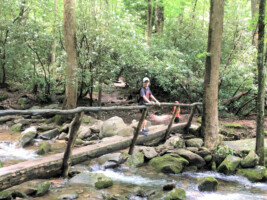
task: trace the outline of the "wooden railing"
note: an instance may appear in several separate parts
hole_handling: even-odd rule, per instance
[[[63,175],[65,178],[68,174],[71,162],[72,149],[74,145],[77,135],[78,130],[80,126],[84,113],[96,112],[103,111],[111,111],[132,110],[143,109],[142,115],[140,119],[137,127],[134,134],[131,145],[129,149],[129,154],[132,154],[139,134],[141,129],[141,126],[145,118],[147,112],[150,107],[171,107],[176,106],[175,112],[174,112],[170,121],[163,139],[165,142],[169,136],[171,128],[174,122],[175,117],[178,111],[179,107],[187,107],[191,108],[190,115],[185,127],[185,131],[187,131],[191,125],[192,120],[194,115],[194,113],[198,106],[203,104],[198,102],[197,103],[189,104],[166,103],[154,104],[150,104],[134,106],[123,106],[101,107],[78,107],[74,109],[64,110],[51,109],[29,110],[6,110],[0,111],[0,116],[15,115],[31,115],[31,116],[52,114],[59,115],[75,115],[71,123],[69,131],[69,138],[66,149],[64,155],[62,169]]]

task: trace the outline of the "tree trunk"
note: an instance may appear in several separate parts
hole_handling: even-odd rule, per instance
[[[66,94],[65,92],[66,98],[66,109],[71,109],[76,107],[77,101],[77,72],[78,68],[77,59],[76,45],[75,30],[75,0],[64,0],[64,29],[65,47],[67,55],[66,58]]]
[[[163,32],[164,22],[164,6],[160,4],[162,4],[162,0],[161,2],[160,0],[156,6],[155,11],[155,29],[156,33],[160,33],[159,34]]]
[[[260,13],[259,12],[259,0],[251,0],[251,14],[252,20],[256,22],[256,14]],[[257,46],[258,36],[258,24],[254,30],[252,30],[252,45]]]
[[[183,23],[184,11],[185,4],[184,0],[180,0],[180,10],[179,19],[179,23],[182,24]]]
[[[212,0],[210,2],[210,19],[208,39],[208,46],[206,60],[205,72],[203,94],[203,105],[202,128],[202,133],[204,133],[204,140],[206,148],[212,148],[216,145],[218,132],[218,91],[219,75],[220,63],[221,51],[222,37],[223,27],[224,5],[224,0],[220,0],[216,1]]]
[[[257,107],[257,119],[256,140],[256,152],[260,158],[259,163],[259,164],[264,166],[265,161],[264,160],[264,114],[265,86],[265,73],[264,52],[264,38],[265,32],[264,34],[265,28],[264,20],[265,18],[265,8],[266,0],[260,0],[259,12],[258,27],[258,36],[259,34],[258,43],[258,53],[257,57],[258,73],[258,86]]]
[[[100,78],[99,82],[98,95],[98,106],[101,107],[102,101],[102,82]],[[98,114],[98,119],[100,119],[101,121],[102,117],[102,111],[99,111]]]
[[[56,32],[57,16],[57,7],[58,3],[57,0],[54,0],[54,17],[53,32],[54,40],[52,46],[51,62],[52,75],[53,73],[53,76],[55,72],[55,68],[56,52],[56,48],[57,44],[56,39]]]
[[[152,9],[151,0],[147,0],[148,4],[147,9],[147,43],[149,47],[151,46],[151,42],[152,26]]]

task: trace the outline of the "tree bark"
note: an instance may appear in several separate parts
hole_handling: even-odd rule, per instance
[[[152,28],[152,9],[151,0],[147,0],[148,3],[147,8],[147,44],[150,48],[151,44],[151,40]]]
[[[264,22],[265,16],[265,8],[266,0],[260,0],[259,12],[258,27],[258,36],[259,34],[258,41],[258,53],[257,57],[258,73],[258,86],[257,107],[257,119],[256,140],[256,152],[260,158],[259,163],[259,164],[264,166],[265,162],[264,157],[264,114],[265,86],[265,74],[266,72],[264,60],[264,44],[265,26]]]
[[[77,59],[76,45],[75,28],[75,0],[64,0],[64,29],[65,47],[67,55],[66,58],[66,94],[65,92],[66,98],[66,107],[64,108],[68,109],[75,108],[77,103],[77,72],[78,68]]]
[[[259,4],[260,0],[251,0],[251,16],[253,21],[256,21],[256,14],[260,13],[259,12]],[[252,45],[257,46],[258,38],[258,24],[254,30],[252,30]]]
[[[206,60],[205,72],[203,94],[203,105],[202,128],[202,133],[204,133],[204,138],[205,146],[211,149],[216,145],[218,132],[218,91],[219,75],[220,63],[221,51],[222,37],[223,27],[224,5],[224,0],[210,0],[210,19],[208,39],[208,46]]]
[[[62,174],[64,178],[68,177],[68,173],[71,165],[71,161],[72,151],[74,145],[77,137],[77,133],[81,124],[82,119],[84,114],[84,112],[81,112],[76,114],[74,119],[73,120],[70,125],[69,134],[69,138],[67,146],[64,154],[62,166]]]
[[[160,0],[156,6],[155,11],[155,29],[156,33],[162,34],[161,33],[163,32],[164,22],[164,6],[162,4],[162,0]]]
[[[56,52],[56,48],[57,44],[56,39],[56,32],[57,16],[57,9],[58,1],[56,0],[54,0],[54,19],[53,30],[53,34],[54,40],[52,46],[51,62],[52,74],[56,73],[55,72],[55,68]]]

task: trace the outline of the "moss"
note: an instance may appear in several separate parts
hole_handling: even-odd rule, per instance
[[[0,94],[0,102],[5,100],[8,99],[8,95],[6,94]]]
[[[38,184],[34,187],[38,190],[37,191],[36,196],[42,196],[46,194],[46,192],[47,194],[49,190],[51,185],[51,182],[46,182]]]
[[[184,167],[190,163],[185,159],[184,158],[171,156],[170,154],[165,154],[164,156],[160,157],[152,158],[154,159],[150,160],[149,164],[155,168],[158,172],[169,173],[173,173],[178,174],[176,173],[181,173]]]
[[[210,162],[212,160],[212,156],[210,155],[208,155],[204,157],[204,159],[206,162]]]
[[[3,166],[2,162],[0,160],[0,168],[4,167]]]
[[[54,118],[54,120],[55,124],[56,124],[60,126],[64,123],[65,123],[66,120],[64,116],[60,115],[56,115]]]
[[[10,127],[10,129],[14,132],[20,132],[22,128],[22,124],[21,123],[17,123],[19,124],[16,124]]]
[[[200,183],[198,187],[199,190],[202,191],[216,191],[218,186],[218,182],[217,179],[216,179],[213,177],[205,177]]]
[[[237,172],[238,175],[244,176],[249,179],[249,180],[253,182],[260,181],[264,178],[264,174],[259,170],[253,169],[239,169]]]
[[[39,126],[41,127],[37,127],[37,131],[42,131],[40,132],[51,130],[55,128],[56,127],[50,126]]]
[[[212,162],[212,167],[211,167],[213,171],[216,171],[216,162]]]
[[[186,198],[186,194],[184,190],[180,188],[175,188],[177,189],[174,189],[170,192],[168,196],[163,199],[168,200],[173,200],[173,199],[177,200],[181,200]]]
[[[9,191],[4,191],[0,192],[0,199],[9,200],[14,199],[12,197],[12,193]]]
[[[222,125],[228,128],[242,129],[245,129],[245,126],[238,124],[224,124]]]
[[[267,130],[264,130],[264,135],[267,136]]]
[[[200,123],[202,123],[202,117],[198,117],[196,121]]]
[[[39,148],[37,151],[37,154],[42,155],[48,153],[51,149],[51,144],[48,142],[44,142]]]
[[[103,181],[100,177],[99,179],[96,183],[95,181],[95,187],[98,189],[102,189],[110,187],[113,185],[113,181],[112,179],[107,177],[108,178],[103,179]]]
[[[233,174],[240,163],[241,161],[242,160],[238,157],[230,155],[228,155],[223,162],[219,165],[218,170],[218,171],[228,175],[229,174]]]
[[[76,139],[75,144],[78,145],[82,145],[83,144],[83,140],[81,139]]]
[[[144,161],[144,154],[138,151],[136,151],[131,155],[126,154],[128,153],[124,153],[125,156],[128,156],[127,163],[131,166],[137,167],[141,167],[143,165]]]
[[[30,102],[31,101],[27,98],[21,98],[18,100],[18,104],[19,104],[21,109],[27,109],[31,107]]]

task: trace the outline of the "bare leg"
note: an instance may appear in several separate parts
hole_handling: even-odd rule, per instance
[[[146,124],[146,120],[144,120],[141,126],[141,130],[145,128]]]

